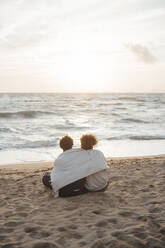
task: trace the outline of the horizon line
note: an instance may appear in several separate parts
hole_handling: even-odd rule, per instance
[[[54,91],[52,92],[48,91],[42,92],[44,91],[37,91],[39,92],[33,91],[14,91],[10,92],[9,90],[9,92],[5,91],[3,93],[3,91],[1,92],[0,90],[0,94],[165,94],[165,91],[161,92],[152,92],[148,91],[148,92],[146,91],[142,92],[136,91],[138,92],[128,92],[130,91],[126,92],[58,92]]]

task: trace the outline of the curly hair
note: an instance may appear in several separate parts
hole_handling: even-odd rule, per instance
[[[85,150],[93,149],[93,145],[94,147],[98,142],[97,138],[93,135],[89,134],[85,135],[84,135],[80,138],[81,144],[81,148]]]
[[[61,148],[65,151],[71,149],[73,145],[73,139],[70,137],[66,135],[67,136],[65,136],[60,139],[60,143],[59,143]]]

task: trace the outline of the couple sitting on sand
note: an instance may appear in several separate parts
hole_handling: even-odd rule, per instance
[[[78,195],[83,194],[89,192],[104,192],[108,188],[109,184],[109,180],[107,170],[109,168],[102,152],[98,150],[94,150],[93,148],[98,142],[94,135],[83,135],[80,140],[81,142],[81,148],[72,148],[73,144],[73,139],[68,136],[64,136],[60,141],[60,146],[63,150],[63,153],[60,154],[55,161],[53,169],[50,174],[47,173],[44,175],[42,180],[44,185],[53,190],[56,197],[66,197]]]

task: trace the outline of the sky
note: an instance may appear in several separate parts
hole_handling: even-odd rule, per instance
[[[107,0],[0,0],[0,92],[114,92],[165,92],[165,0],[117,0],[113,1]]]

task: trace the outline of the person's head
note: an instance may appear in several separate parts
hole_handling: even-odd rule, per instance
[[[85,150],[93,149],[94,146],[98,143],[97,139],[94,135],[88,134],[86,135],[82,135],[81,139],[80,137],[81,144],[81,148]]]
[[[65,136],[61,138],[60,141],[60,146],[63,150],[64,151],[71,149],[73,145],[73,139],[72,138],[68,136]]]

